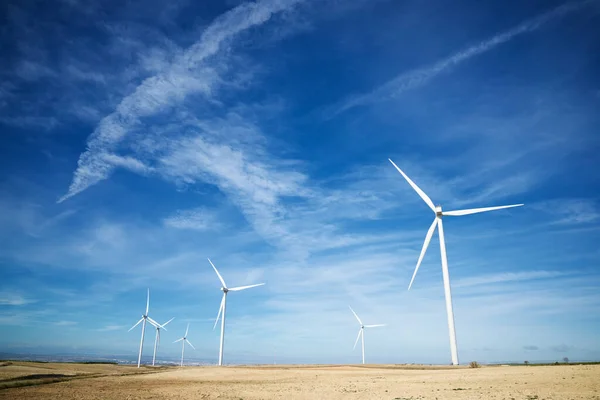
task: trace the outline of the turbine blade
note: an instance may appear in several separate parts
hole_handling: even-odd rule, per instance
[[[224,280],[214,265],[210,259],[208,259],[209,262],[215,271],[218,276],[218,277],[224,288],[228,288],[227,287]]]
[[[174,321],[174,317],[172,318],[166,322],[167,323],[162,324],[162,327],[166,330],[165,326],[171,322],[173,319]]]
[[[191,344],[192,343],[188,341],[190,340],[185,339],[185,343],[186,342],[195,350],[196,350],[195,347]]]
[[[176,343],[181,341],[185,339],[183,338],[179,338],[181,339],[178,339],[172,343]]]
[[[438,222],[437,216],[434,220],[427,233],[418,261],[411,280],[409,285],[408,290],[410,290],[417,273],[425,254],[432,237],[434,231],[437,226]]]
[[[149,309],[149,287],[147,290],[147,302],[145,315],[148,315]]]
[[[521,206],[525,204],[516,204],[512,205],[500,206],[480,208],[460,210],[443,212],[442,215],[447,216],[460,216],[478,213],[497,210],[502,209],[511,208]]]
[[[362,328],[360,329],[359,330],[358,335],[354,344],[353,349],[354,350],[357,344],[359,339],[360,339],[360,336],[362,332]]]
[[[189,322],[187,325],[186,332],[184,336],[185,337],[187,337],[189,329]]]
[[[158,328],[163,328],[165,327],[154,320],[150,317],[147,317],[148,321],[154,326]]]
[[[147,317],[148,321],[148,322],[156,328],[158,329],[162,326],[155,321],[153,320],[149,317],[148,318]]]
[[[144,318],[141,318],[135,325],[128,330],[128,332],[132,330],[142,322]]]
[[[251,288],[261,286],[266,284],[264,283],[259,283],[261,284],[256,284],[245,286],[230,288],[228,289],[231,291],[239,291]]]
[[[386,324],[376,324],[372,325],[364,325],[365,328],[382,327],[387,325]]]
[[[349,307],[350,309],[358,321],[360,325],[361,324],[362,326],[362,322],[358,316],[350,306]]]
[[[431,210],[435,212],[435,207],[431,199],[412,181],[391,159],[388,159],[397,170],[398,170],[411,186],[431,209]]]
[[[222,312],[225,300],[225,293],[224,293],[219,309],[217,317],[215,321],[215,323],[213,327],[213,331],[215,329],[221,315],[221,311]]]

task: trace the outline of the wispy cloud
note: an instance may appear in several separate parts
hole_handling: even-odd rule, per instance
[[[128,328],[126,325],[107,325],[103,327],[96,330],[103,332],[107,332],[120,330],[124,330]]]
[[[60,320],[62,321],[55,322],[54,325],[59,326],[73,326],[78,324],[78,322],[74,321],[64,320]]]
[[[490,285],[516,281],[520,282],[530,280],[544,279],[553,278],[564,275],[564,273],[559,271],[526,271],[522,272],[509,272],[500,274],[496,274],[484,276],[479,276],[459,279],[453,282],[453,287],[466,287],[484,285]]]
[[[16,293],[6,292],[0,292],[0,305],[11,306],[22,306],[30,304],[35,302],[37,300],[30,299]]]
[[[585,198],[575,199],[577,198],[566,198],[560,199],[550,200],[532,204],[532,207],[547,214],[551,224],[564,226],[571,225],[588,224],[596,222],[600,219],[600,211],[598,211],[598,202],[593,199]]]
[[[476,56],[487,52],[517,36],[534,31],[550,21],[564,16],[571,12],[579,10],[594,1],[592,0],[567,3],[534,18],[527,20],[519,25],[479,43],[458,52],[449,57],[428,66],[404,73],[391,80],[369,93],[351,97],[327,111],[327,117],[333,117],[352,108],[382,101],[393,98],[407,91],[425,84],[442,73]]]
[[[220,224],[213,212],[208,211],[206,208],[197,208],[189,210],[180,210],[173,215],[163,220],[164,224],[170,227],[181,229],[187,229],[203,231],[209,229],[214,230],[219,227]]]
[[[200,93],[208,98],[221,82],[215,64],[210,64],[210,59],[225,47],[231,45],[230,41],[244,31],[252,27],[264,24],[273,15],[294,6],[299,0],[275,1],[266,0],[254,3],[243,3],[214,20],[203,33],[201,38],[174,61],[167,70],[144,80],[133,93],[123,99],[113,113],[103,119],[88,140],[88,150],[81,155],[73,180],[66,195],[60,198],[61,202],[109,176],[115,165],[105,158],[104,154],[111,153],[114,148],[127,134],[129,130],[143,118],[167,110],[171,107],[182,102],[189,94]]]

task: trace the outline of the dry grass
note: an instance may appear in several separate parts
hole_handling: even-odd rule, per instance
[[[513,399],[517,400],[544,399],[589,399],[600,400],[600,365],[522,366],[501,366],[476,368],[439,366],[435,367],[411,365],[327,366],[190,367],[174,367],[158,369],[110,365],[14,363],[0,367],[0,384],[11,382],[27,382],[35,385],[24,387],[5,387],[0,390],[0,399],[233,399],[403,399]],[[50,383],[55,378],[58,382]]]

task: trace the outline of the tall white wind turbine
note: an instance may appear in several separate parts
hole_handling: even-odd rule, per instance
[[[349,307],[350,309],[356,318],[360,325],[360,328],[353,349],[355,349],[358,342],[359,338],[362,338],[362,364],[365,364],[365,354],[364,333],[364,328],[370,328],[387,326],[384,324],[364,325],[358,316],[350,306]]]
[[[228,288],[224,280],[210,259],[207,259],[213,268],[217,275],[222,285],[221,290],[223,291],[223,295],[217,318],[213,327],[213,331],[218,323],[220,316],[221,318],[221,331],[220,340],[219,361],[218,365],[221,366],[223,361],[224,335],[225,333],[225,321],[226,303],[227,293],[230,291],[239,291],[247,289],[264,285],[266,283],[262,283],[245,286],[230,288]]]
[[[442,267],[443,279],[448,323],[452,362],[453,365],[458,365],[458,359],[456,337],[452,303],[450,282],[447,259],[442,217],[445,216],[460,216],[515,207],[522,206],[524,204],[518,204],[480,208],[451,211],[443,211],[441,206],[435,206],[431,199],[390,159],[388,159],[391,163],[435,214],[435,218],[428,231],[425,238],[424,244],[422,249],[408,289],[410,290],[411,287],[424,256],[436,227],[438,227]]]
[[[155,361],[157,349],[160,343],[160,329],[164,329],[167,330],[166,325],[171,322],[174,318],[171,318],[170,320],[163,324],[162,325],[157,323],[155,324],[154,322],[150,321],[151,324],[156,328],[156,332],[154,348],[152,363],[152,367],[153,366],[155,365]]]
[[[136,326],[143,322],[142,329],[140,345],[137,366],[140,367],[144,340],[145,334],[145,329],[147,320],[154,324],[158,324],[153,319],[148,316],[149,308],[149,288],[147,291],[147,301],[145,313],[143,314],[141,318],[133,327],[129,329],[129,331],[133,330]]]
[[[184,355],[185,343],[189,344],[195,351],[195,348],[187,338],[189,329],[189,323],[188,323],[185,334],[183,337],[173,342],[174,343],[181,341],[182,341],[182,350],[181,361],[180,366],[183,366]]]

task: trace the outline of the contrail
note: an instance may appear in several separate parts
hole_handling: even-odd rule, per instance
[[[350,109],[359,106],[373,103],[396,97],[406,91],[425,84],[446,70],[473,57],[491,50],[497,46],[506,42],[519,35],[537,30],[544,24],[551,20],[562,17],[569,13],[580,9],[596,0],[587,0],[580,2],[576,2],[565,4],[536,17],[526,21],[517,26],[480,43],[460,51],[451,56],[432,65],[407,72],[400,75],[369,93],[352,97],[346,100],[332,110],[329,114],[330,118]]]

